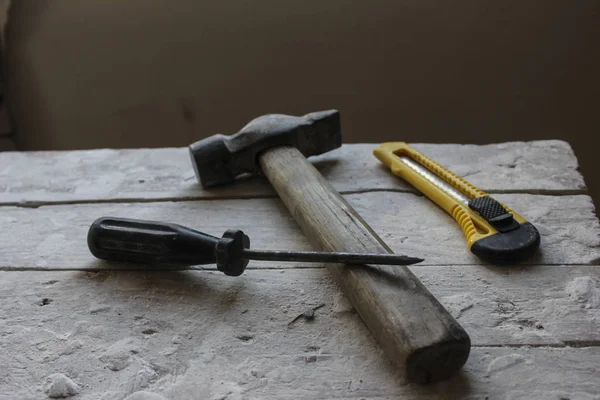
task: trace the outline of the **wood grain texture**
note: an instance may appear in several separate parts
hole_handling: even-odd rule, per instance
[[[66,374],[83,386],[81,399],[120,399],[137,390],[157,392],[171,400],[213,399],[229,395],[233,399],[287,398],[302,399],[384,399],[399,398],[432,399],[592,399],[600,393],[597,369],[600,358],[599,347],[587,347],[600,340],[597,324],[600,308],[588,307],[568,295],[565,289],[575,278],[590,277],[599,282],[598,267],[541,267],[510,272],[469,267],[412,269],[471,334],[474,346],[462,373],[447,381],[427,387],[407,384],[402,374],[392,365],[325,269],[282,271],[251,271],[237,279],[210,271],[190,272],[0,272],[0,361],[2,365],[0,399],[44,399],[41,384],[46,376],[58,372]],[[313,321],[299,320],[288,326],[289,322],[305,308],[325,303]],[[106,353],[122,357],[118,372],[105,367],[111,360]],[[470,309],[456,300],[462,294],[474,304]],[[545,329],[536,329],[526,319],[541,323]]]
[[[262,248],[310,250],[311,246],[279,199],[249,199],[245,200],[209,200],[182,202],[124,203],[108,204],[88,204],[45,206],[34,209],[18,207],[0,207],[0,224],[6,228],[0,231],[0,237],[4,250],[0,262],[0,268],[33,269],[95,269],[108,267],[93,258],[87,247],[86,238],[89,227],[94,220],[102,216],[124,217],[174,222],[218,236],[230,228],[240,228],[251,237],[251,246],[258,249]],[[343,196],[346,200],[385,241],[395,253],[426,258],[422,265],[481,265],[482,261],[467,250],[463,232],[454,220],[424,197],[407,193],[375,192]],[[524,262],[527,264],[598,264],[600,260],[600,225],[594,213],[593,204],[589,196],[549,196],[522,194],[505,194],[495,196],[529,219],[540,230],[542,241],[540,253],[535,257]],[[311,264],[262,263],[251,262],[248,268],[292,268]]]
[[[276,195],[264,178],[243,179],[234,184],[204,191],[196,180],[186,147],[161,149],[103,150],[60,152],[0,153],[0,204],[108,201],[123,200],[175,200],[205,198],[244,198]],[[569,145],[562,141],[537,141],[524,143],[518,142],[491,145],[415,144],[416,148],[472,183],[489,192],[570,193],[585,193],[586,188],[582,177],[577,170],[577,161]],[[372,154],[375,144],[353,144],[310,159],[337,191],[345,193],[373,190],[414,191],[412,187],[390,173]]]
[[[422,383],[435,382],[453,376],[466,361],[470,350],[470,339],[463,329],[420,282],[407,267],[401,266],[357,266],[351,267],[338,264],[327,264],[328,269],[390,359],[402,368],[410,381]],[[328,183],[297,149],[292,147],[280,147],[267,150],[259,156],[259,163],[264,173],[312,245],[321,250],[376,253],[391,253],[390,249],[343,198]]]

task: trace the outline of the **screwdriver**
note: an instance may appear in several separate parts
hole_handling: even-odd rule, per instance
[[[220,238],[173,223],[107,217],[103,217],[96,220],[89,229],[87,240],[90,251],[97,258],[109,261],[121,261],[146,264],[191,265],[216,264],[219,270],[229,276],[238,276],[243,273],[250,259],[266,261],[337,263],[354,264],[406,265],[421,263],[422,259],[393,254],[351,253],[335,252],[251,250],[249,237],[240,230],[236,229],[227,230]]]

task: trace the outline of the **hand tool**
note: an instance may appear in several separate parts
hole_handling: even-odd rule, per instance
[[[340,114],[334,109],[298,117],[279,115],[262,116],[252,121],[237,134],[229,138],[219,135],[196,142],[190,146],[191,157],[198,177],[204,187],[231,182],[241,172],[256,173],[260,171],[266,176],[313,246],[319,249],[330,251],[381,253],[393,253],[389,248],[346,201],[331,186],[308,161],[305,156],[320,154],[341,146]],[[442,380],[451,377],[466,361],[470,351],[470,339],[466,332],[414,275],[406,266],[390,267],[377,265],[367,268],[328,263],[327,268],[390,359],[403,369],[404,376],[410,381],[424,383]]]
[[[409,182],[453,217],[460,225],[466,236],[468,245],[472,253],[484,259],[497,260],[519,260],[532,255],[540,246],[540,236],[534,225],[487,194],[403,142],[382,143],[373,154],[397,175]]]
[[[288,261],[361,264],[404,265],[419,263],[421,259],[392,254],[377,254],[334,252],[314,252],[251,250],[249,237],[240,230],[232,229],[226,231],[221,239],[177,224],[171,223],[107,217],[103,217],[96,220],[91,226],[88,233],[88,246],[93,255],[98,258],[110,261],[124,261],[147,264],[201,265],[206,264],[217,264],[217,268],[227,275],[238,276],[243,273],[250,259],[268,261]]]

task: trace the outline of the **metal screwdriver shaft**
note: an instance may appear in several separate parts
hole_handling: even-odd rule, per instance
[[[323,252],[307,251],[303,252],[297,251],[282,251],[266,250],[244,249],[242,254],[245,258],[253,260],[270,261],[297,262],[328,263],[361,264],[400,265],[409,265],[421,262],[423,259],[393,254],[352,253],[344,252]]]
[[[228,230],[220,238],[179,225],[170,223],[107,217],[97,219],[92,225],[88,233],[88,246],[93,255],[98,258],[110,261],[122,261],[145,264],[186,265],[216,264],[218,269],[228,275],[237,276],[243,273],[250,259],[268,261],[337,263],[352,264],[409,265],[421,262],[422,259],[392,254],[349,253],[343,252],[314,252],[251,250],[249,237],[240,230]]]

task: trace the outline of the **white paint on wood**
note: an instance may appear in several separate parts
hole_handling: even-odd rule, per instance
[[[43,271],[47,269],[105,268],[88,253],[85,237],[92,220],[105,215],[173,221],[218,235],[235,226],[250,234],[255,248],[310,249],[308,243],[278,198],[250,199],[275,195],[265,182],[257,178],[210,192],[201,191],[194,178],[185,149],[113,150],[55,153],[0,153],[0,238],[3,245],[1,268],[31,268],[35,271],[0,272],[0,400],[45,398],[46,380],[60,373],[80,387],[78,398],[86,400],[159,399],[359,398],[599,399],[600,387],[596,372],[600,359],[600,316],[599,227],[590,197],[580,194],[586,190],[571,148],[560,140],[483,146],[417,145],[423,152],[484,189],[498,193],[523,192],[530,194],[496,194],[497,198],[536,224],[542,236],[542,255],[521,266],[486,266],[467,252],[462,232],[455,222],[425,198],[406,192],[413,190],[384,169],[370,153],[374,145],[350,145],[312,160],[336,188],[349,194],[345,197],[395,252],[425,257],[427,262],[410,268],[469,333],[474,346],[463,372],[446,382],[427,387],[407,385],[322,266],[254,262],[242,277],[231,278],[214,271],[144,272],[120,271]],[[131,199],[146,200],[200,198],[204,201],[62,205],[32,208],[6,206],[12,203],[106,202]],[[313,322],[301,319],[288,326],[289,322],[307,308],[322,304]],[[247,198],[236,200],[206,200],[212,198]]]
[[[229,228],[241,229],[250,236],[251,246],[258,249],[262,248],[310,250],[311,248],[292,217],[278,199],[249,199],[245,200],[212,200],[180,202],[89,204],[50,206],[34,209],[15,207],[0,207],[0,224],[6,228],[0,231],[0,238],[5,250],[0,261],[1,268],[78,269],[100,268],[104,265],[97,262],[88,250],[86,238],[89,227],[97,217],[111,216],[175,222],[219,237]],[[375,192],[344,196],[347,200],[394,252],[424,258],[422,265],[444,265],[483,264],[481,260],[468,251],[463,232],[455,221],[425,197],[407,193]],[[600,258],[600,226],[594,212],[593,204],[589,196],[549,196],[522,194],[503,194],[495,196],[535,224],[540,231],[542,239],[540,254],[525,262],[529,264],[597,264]],[[249,268],[304,266],[309,264],[290,264],[259,262],[252,261]]]
[[[597,267],[526,267],[513,270],[479,267],[432,267],[413,270],[470,333],[474,346],[464,371],[449,381],[427,387],[409,385],[390,362],[354,311],[333,306],[339,290],[325,269],[261,271],[250,271],[237,279],[210,271],[194,272],[0,272],[0,291],[2,315],[0,322],[0,361],[4,368],[0,398],[41,399],[45,378],[59,372],[81,385],[81,398],[122,398],[136,391],[156,392],[168,399],[218,398],[229,394],[230,398],[377,398],[407,396],[419,398],[557,398],[599,394],[600,382],[595,378],[600,357],[599,347],[577,348],[563,347],[596,344],[600,338],[597,323],[600,309],[582,307],[568,295],[566,288],[574,278],[589,277],[598,281],[600,274]],[[322,304],[314,320],[290,322],[307,308]]]
[[[186,147],[166,149],[100,150],[61,152],[0,153],[0,204],[28,202],[69,202],[103,200],[141,200],[239,197],[274,196],[274,192],[264,178],[245,179],[227,186],[203,190],[196,180]],[[416,144],[416,148],[480,188],[493,192],[501,191],[543,193],[583,193],[586,188],[582,177],[577,170],[577,161],[571,148],[565,141],[516,142],[490,145]],[[375,144],[350,144],[326,154],[310,159],[339,192],[347,193],[374,190],[414,191],[412,187],[390,173],[372,154]]]
[[[475,345],[576,345],[580,343],[600,343],[600,305],[589,301],[600,288],[600,268],[579,266],[525,266],[521,267],[493,266],[476,266],[420,267],[414,266],[412,270],[419,279],[452,314],[467,331]],[[574,297],[570,287],[585,282]]]

